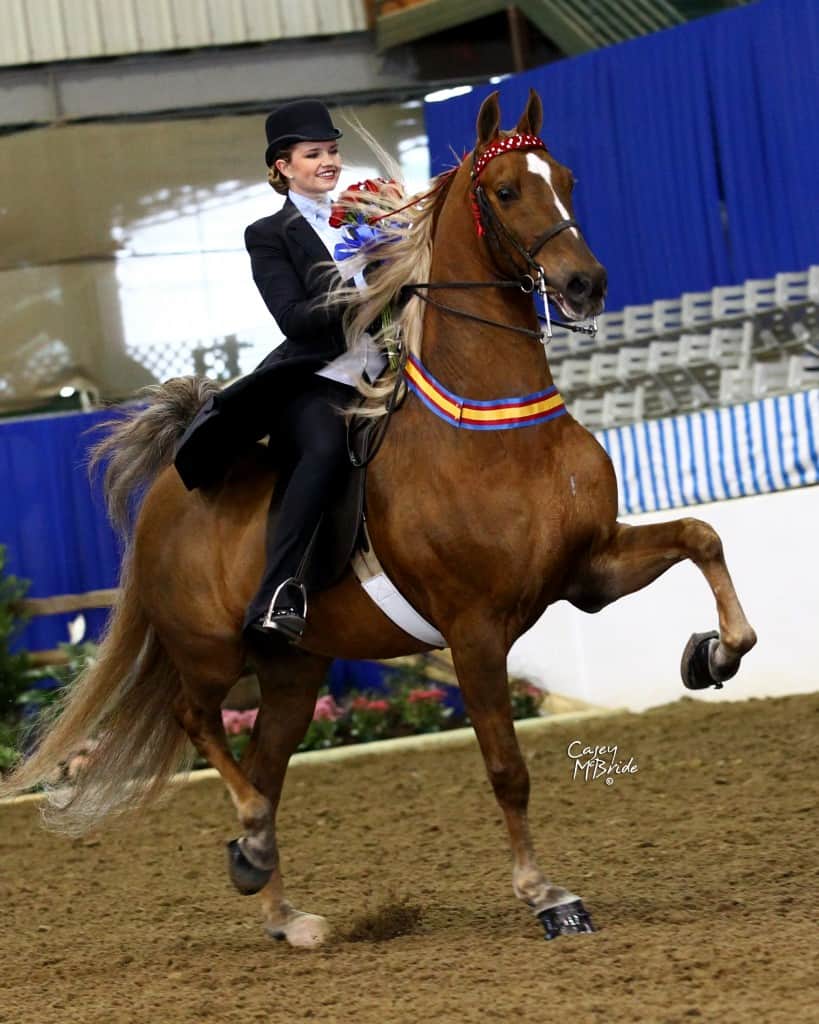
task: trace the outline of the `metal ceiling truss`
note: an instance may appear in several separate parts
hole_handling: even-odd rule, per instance
[[[549,39],[568,55],[574,55],[679,25],[694,17],[743,4],[749,0],[609,0],[518,0],[514,5]],[[509,9],[508,0],[424,0],[396,10],[384,9],[389,0],[377,0],[376,42],[380,52]]]

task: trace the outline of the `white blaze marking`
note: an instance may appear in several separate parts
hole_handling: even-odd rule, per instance
[[[570,214],[558,196],[552,182],[551,169],[547,161],[533,152],[528,152],[526,156],[527,167],[531,173],[541,176],[549,187],[552,193],[556,207],[562,219],[566,220],[570,219]],[[579,233],[577,229],[573,227],[568,230],[578,239]]]

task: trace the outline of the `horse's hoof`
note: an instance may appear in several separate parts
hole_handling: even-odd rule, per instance
[[[681,674],[683,683],[687,689],[698,690],[712,686],[718,689],[722,688],[722,682],[712,676],[709,661],[712,643],[719,640],[719,635],[715,630],[704,633],[693,633],[683,652],[681,663]]]
[[[293,911],[285,923],[280,925],[266,925],[265,930],[269,936],[280,941],[287,941],[289,945],[299,948],[318,948],[326,942],[330,932],[329,922],[324,917],[297,911]]]
[[[237,838],[227,843],[228,870],[232,881],[237,890],[244,895],[251,895],[259,892],[268,882],[272,874],[272,869],[257,868],[246,857],[242,851]]]
[[[545,930],[544,938],[548,941],[563,935],[590,933],[595,931],[590,916],[580,899],[553,907],[541,911],[537,916]]]

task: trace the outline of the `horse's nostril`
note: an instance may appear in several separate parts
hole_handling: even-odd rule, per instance
[[[569,280],[566,290],[569,297],[576,300],[581,300],[586,298],[590,295],[593,286],[591,278],[587,275],[583,274],[575,274]]]

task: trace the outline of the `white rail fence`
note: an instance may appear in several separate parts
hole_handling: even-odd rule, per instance
[[[728,406],[605,429],[595,434],[612,459],[618,482],[620,514],[644,513],[804,487],[819,484],[819,390],[810,390]]]

